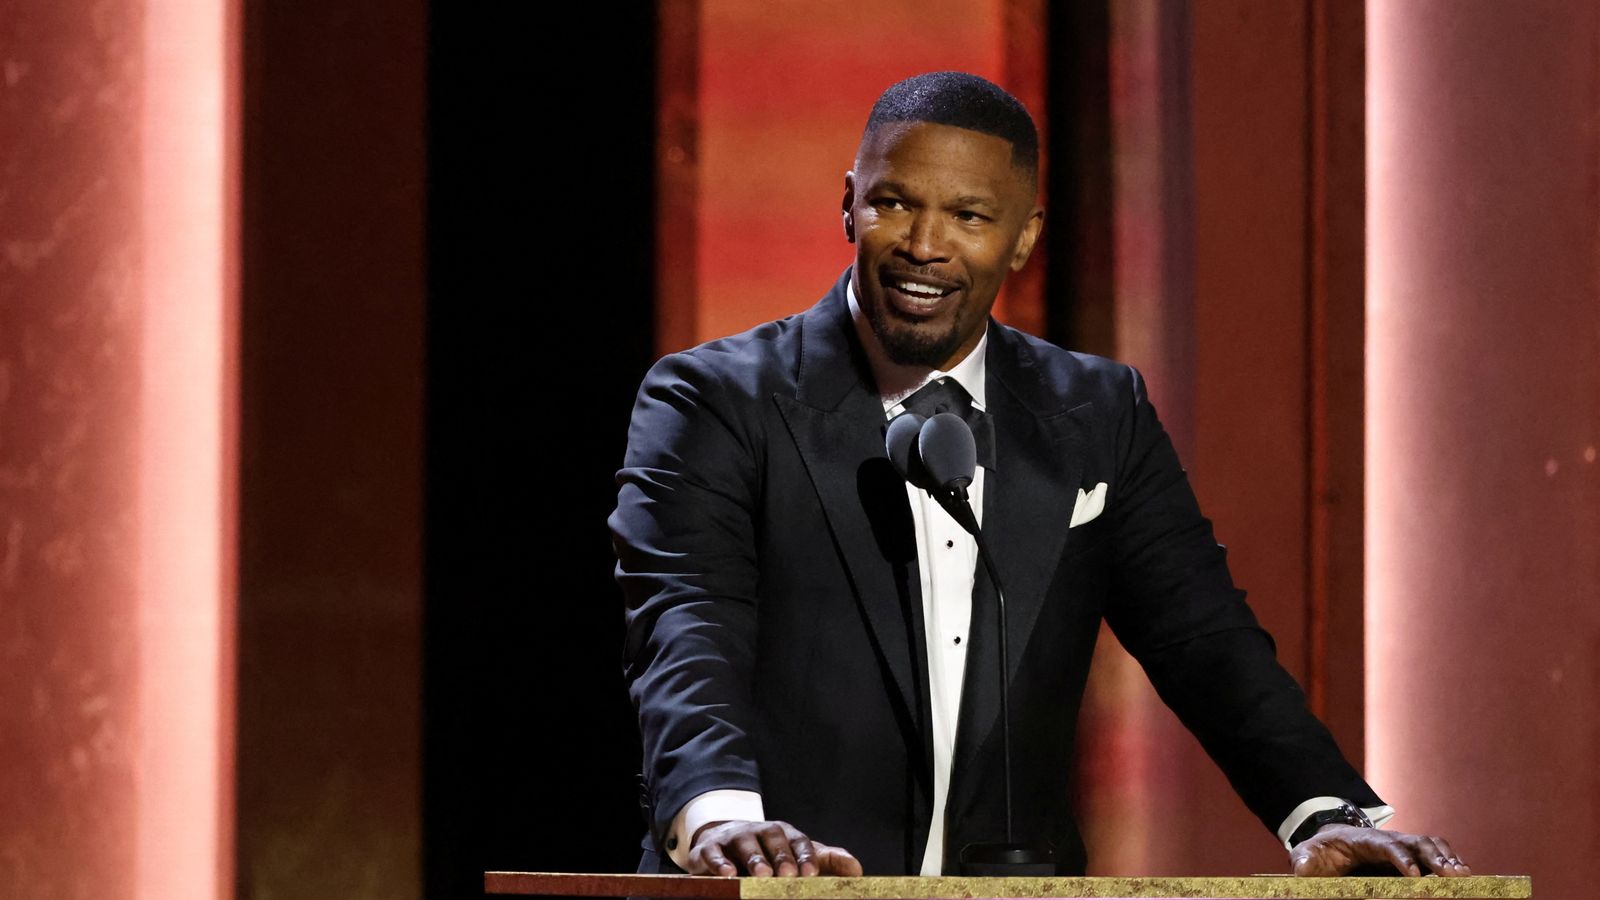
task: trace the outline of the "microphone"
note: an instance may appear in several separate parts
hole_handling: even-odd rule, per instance
[[[935,487],[922,464],[917,448],[919,433],[926,419],[917,413],[905,412],[891,420],[886,431],[885,440],[887,454],[898,473],[914,486],[930,492],[934,491]]]
[[[974,478],[977,462],[975,441],[969,426],[957,414],[940,413],[926,420],[918,433],[916,457],[931,486],[924,487],[963,528],[981,541],[978,523],[969,503],[967,490]]]
[[[969,500],[968,489],[975,477],[977,461],[976,443],[969,426],[959,415],[943,412],[923,421],[921,415],[906,413],[891,422],[886,435],[886,449],[899,473],[914,485],[928,491],[972,535],[996,595],[999,627],[1000,714],[1003,737],[1003,766],[1006,833],[1004,843],[969,843],[960,853],[961,873],[967,875],[1055,875],[1054,851],[1047,845],[1015,843],[1013,827],[1011,729],[1009,706],[1009,648],[1005,596],[999,574]],[[915,447],[910,439],[915,428]]]
[[[917,443],[920,458],[935,484],[965,501],[967,496],[966,490],[973,480],[977,463],[976,443],[970,428],[962,418],[954,413],[944,412],[927,419],[919,431]]]

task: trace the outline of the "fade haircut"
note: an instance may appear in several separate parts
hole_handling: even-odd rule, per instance
[[[1012,144],[1012,163],[1036,180],[1038,165],[1038,136],[1034,121],[1020,101],[997,85],[981,77],[964,72],[941,71],[917,75],[894,84],[884,91],[874,105],[863,133],[863,142],[882,125],[903,122],[925,122],[957,127],[1001,138]]]

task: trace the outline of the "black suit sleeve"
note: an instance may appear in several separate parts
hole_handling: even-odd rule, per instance
[[[626,602],[625,677],[638,714],[643,741],[644,773],[653,833],[662,847],[674,816],[694,796],[713,789],[761,790],[751,735],[754,715],[750,690],[756,628],[757,574],[753,510],[761,486],[747,430],[732,410],[715,372],[694,354],[674,354],[656,363],[642,383],[633,413],[624,467],[618,472],[619,502],[609,521],[619,562],[615,572]]]
[[[1132,398],[1116,425],[1119,493],[1106,505],[1114,528],[1116,577],[1106,619],[1120,641],[1141,664],[1160,695],[1220,767],[1249,808],[1273,832],[1298,803],[1315,796],[1338,796],[1368,807],[1382,803],[1344,758],[1326,728],[1308,711],[1302,690],[1276,660],[1274,641],[1258,623],[1227,569],[1224,549],[1215,540],[1210,521],[1203,517],[1172,445],[1146,395],[1142,376],[1130,367]]]

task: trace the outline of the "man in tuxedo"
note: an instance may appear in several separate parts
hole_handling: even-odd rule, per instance
[[[1283,841],[1299,874],[1339,874],[1368,863],[1453,876],[1468,871],[1443,839],[1378,830],[1391,811],[1341,756],[1247,607],[1134,368],[1061,349],[994,322],[989,313],[1005,275],[1023,267],[1041,230],[1035,125],[1016,98],[977,76],[936,72],[893,85],[875,104],[844,189],[843,227],[856,259],[812,310],[661,359],[645,378],[637,399],[612,527],[627,610],[625,670],[644,736],[643,802],[651,826],[641,870],[760,875],[954,873],[962,846],[1005,837],[997,600],[970,537],[926,491],[908,485],[885,455],[885,426],[903,412],[955,411],[978,435],[979,464],[969,492],[1006,588],[1016,836],[1053,843],[1062,874],[1081,873],[1087,862],[1067,798],[1074,725],[1100,621],[1105,620],[1267,828]]]

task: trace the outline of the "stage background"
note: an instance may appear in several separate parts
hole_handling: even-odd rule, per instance
[[[761,5],[712,0],[501,7],[339,0],[291,9],[243,0],[0,0],[0,895],[13,896],[474,897],[482,869],[627,870],[638,860],[637,735],[620,676],[621,609],[606,526],[634,388],[658,354],[811,305],[850,258],[837,226],[842,177],[872,98],[892,79],[930,68],[967,68],[1002,82],[1038,113],[1047,147],[1045,244],[1000,310],[1006,320],[1067,345],[1139,365],[1242,584],[1313,703],[1409,829],[1444,832],[1481,871],[1533,873],[1543,896],[1578,896],[1582,859],[1600,846],[1600,252],[1600,14],[1587,2],[1124,0],[1086,5],[996,0]],[[1279,871],[1284,856],[1108,640],[1085,709],[1078,789],[1096,873]]]

